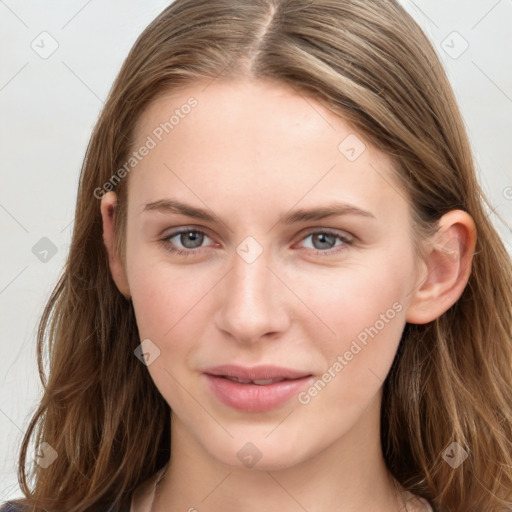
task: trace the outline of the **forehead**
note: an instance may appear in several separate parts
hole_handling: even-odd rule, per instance
[[[201,81],[173,91],[155,100],[142,115],[137,126],[134,149],[141,147],[151,139],[151,148],[130,175],[130,195],[138,205],[169,195],[200,199],[207,203],[226,206],[243,198],[245,210],[261,210],[262,200],[268,208],[288,208],[299,201],[303,207],[330,199],[336,199],[351,202],[389,218],[391,206],[403,216],[408,207],[404,194],[395,182],[390,158],[363,139],[349,123],[323,106],[311,97],[305,96],[284,85],[262,81]]]

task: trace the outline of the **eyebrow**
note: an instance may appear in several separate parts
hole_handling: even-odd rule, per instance
[[[331,217],[345,215],[356,215],[375,219],[376,217],[370,212],[350,204],[336,201],[328,205],[315,208],[294,210],[285,214],[281,217],[279,222],[287,225],[301,222],[322,220]],[[145,204],[144,208],[141,212],[156,211],[163,213],[172,213],[179,214],[194,218],[212,222],[223,223],[218,216],[204,209],[192,206],[173,199],[163,199]]]

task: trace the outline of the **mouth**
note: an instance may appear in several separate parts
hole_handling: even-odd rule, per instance
[[[244,383],[254,383],[264,385],[271,383],[266,381],[272,381],[276,382],[284,380],[293,380],[304,377],[311,376],[311,372],[297,370],[289,368],[267,365],[262,365],[251,367],[247,367],[231,364],[227,364],[205,369],[203,372],[210,375],[231,379],[235,379],[239,382]]]
[[[296,380],[294,379],[286,379],[282,377],[275,379],[260,379],[256,380],[246,379],[241,379],[237,377],[229,377],[226,375],[216,375],[216,377],[222,377],[220,378],[231,380],[235,382],[240,382],[240,384],[255,384],[258,386],[266,386],[269,384],[274,384],[274,382],[282,382],[285,380]]]
[[[236,366],[224,366],[207,370],[203,372],[207,387],[221,403],[237,410],[247,412],[261,412],[268,411],[283,405],[305,388],[313,379],[313,374],[289,369],[268,366],[251,368]]]

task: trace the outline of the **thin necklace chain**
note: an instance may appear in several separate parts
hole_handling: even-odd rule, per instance
[[[150,512],[153,512],[154,506],[156,499],[159,486],[162,481],[166,475],[168,469],[168,465],[167,465],[155,484],[154,490],[153,497],[151,504]]]

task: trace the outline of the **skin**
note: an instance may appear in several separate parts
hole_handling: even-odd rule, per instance
[[[105,241],[113,277],[120,291],[133,301],[141,341],[149,337],[161,353],[148,367],[152,379],[172,410],[171,465],[158,490],[153,510],[265,511],[399,511],[394,484],[384,464],[379,437],[382,385],[393,361],[405,323],[428,323],[441,315],[460,297],[469,276],[477,236],[472,218],[460,209],[445,214],[440,222],[440,235],[426,242],[427,254],[422,260],[413,253],[410,206],[394,180],[390,159],[365,141],[348,123],[315,101],[274,82],[244,81],[198,82],[157,100],[140,116],[135,147],[140,147],[155,128],[193,95],[199,103],[130,173],[125,262],[120,259],[114,248],[115,192],[106,193],[101,202]],[[202,368],[229,362],[247,366],[273,364],[306,371],[320,378],[365,328],[372,325],[395,304],[399,310],[306,406],[294,398],[281,407],[262,413],[236,411],[218,401],[205,385]],[[347,202],[372,213],[375,218],[351,214],[287,225],[279,221],[290,209],[323,207],[335,200]],[[142,210],[147,203],[169,197],[215,213],[222,222],[212,222],[168,212]],[[356,160],[350,161],[337,147],[351,133],[367,146]],[[250,235],[264,250],[253,263],[246,262],[235,250]],[[249,441],[262,453],[259,462],[249,469],[236,454]],[[161,239],[180,227],[202,230],[207,236],[192,243],[178,235],[163,243]],[[321,234],[325,228],[352,239],[352,246]],[[167,248],[172,244],[179,249],[192,251],[188,256],[173,255]]]

